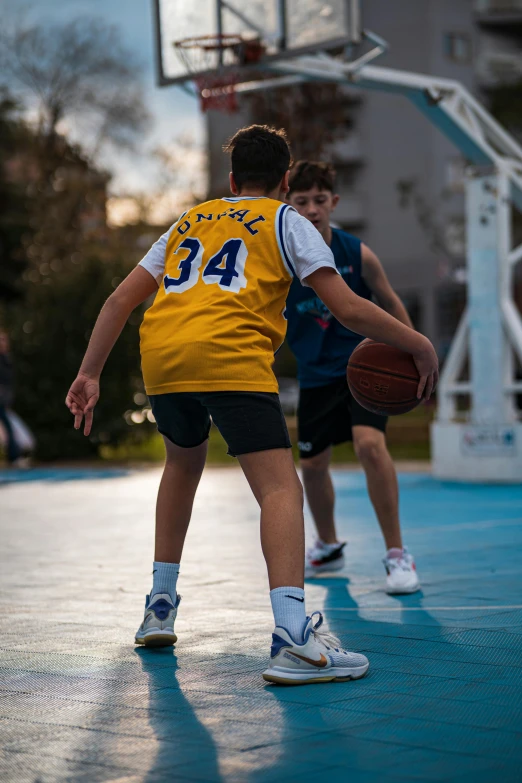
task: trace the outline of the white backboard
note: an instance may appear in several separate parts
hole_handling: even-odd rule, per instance
[[[259,37],[266,48],[264,62],[307,52],[328,51],[360,40],[359,0],[247,0],[153,0],[156,26],[157,61],[159,83],[164,85],[177,83],[191,78],[186,69],[174,44],[179,41],[196,36],[237,33],[247,37]],[[216,51],[207,56],[206,67],[192,76],[234,65],[233,55],[227,51],[221,57]]]

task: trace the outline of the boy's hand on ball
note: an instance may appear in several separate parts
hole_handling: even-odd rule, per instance
[[[417,353],[413,355],[414,362],[419,373],[420,377],[417,393],[417,398],[429,400],[433,391],[437,385],[439,374],[439,367],[438,358],[434,348],[430,341],[425,338],[423,348]]]
[[[83,418],[85,418],[84,435],[88,436],[91,431],[93,419],[93,410],[99,398],[99,383],[98,379],[79,373],[77,377],[70,388],[65,401],[66,405],[74,416],[74,428],[79,430]]]

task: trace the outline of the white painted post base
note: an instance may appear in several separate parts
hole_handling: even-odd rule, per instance
[[[522,483],[522,423],[518,422],[507,424],[484,425],[450,422],[445,423],[433,422],[431,430],[432,458],[432,473],[435,478],[458,482],[476,482],[512,484]]]
[[[515,375],[514,350],[519,356],[522,351],[522,321],[512,298],[512,277],[510,268],[512,207],[507,178],[502,170],[486,173],[481,168],[467,171],[467,243],[468,297],[467,306],[441,374],[438,390],[439,405],[436,422],[431,426],[433,475],[444,480],[492,483],[522,483],[522,422],[518,421],[514,397],[520,390],[520,384]],[[458,395],[469,395],[472,404],[466,421],[459,420],[457,401]],[[467,358],[469,366],[469,380],[461,380]]]

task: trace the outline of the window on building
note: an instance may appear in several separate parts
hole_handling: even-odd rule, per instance
[[[463,63],[467,63],[471,62],[472,56],[472,46],[471,39],[468,35],[461,33],[447,33],[444,37],[444,49],[447,57],[454,62]]]

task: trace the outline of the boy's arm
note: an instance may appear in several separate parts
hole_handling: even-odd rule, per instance
[[[84,435],[89,435],[92,427],[93,410],[99,397],[99,379],[106,361],[129,316],[136,307],[157,291],[158,285],[154,277],[141,266],[137,266],[122,282],[105,303],[99,315],[93,330],[86,353],[77,376],[66,397],[66,405],[74,416],[74,427],[79,430],[83,417],[85,417]]]
[[[355,332],[377,341],[383,342],[412,354],[420,376],[420,380],[417,393],[419,399],[423,396],[428,400],[438,380],[438,361],[436,353],[431,343],[428,339],[391,316],[379,307],[355,294],[338,274],[328,267],[322,267],[307,277],[306,283],[313,288],[319,297],[341,324]]]
[[[361,248],[362,268],[362,274],[365,281],[372,292],[381,308],[405,325],[414,328],[407,311],[399,297],[392,287],[382,266],[377,256],[366,245],[362,244]]]

